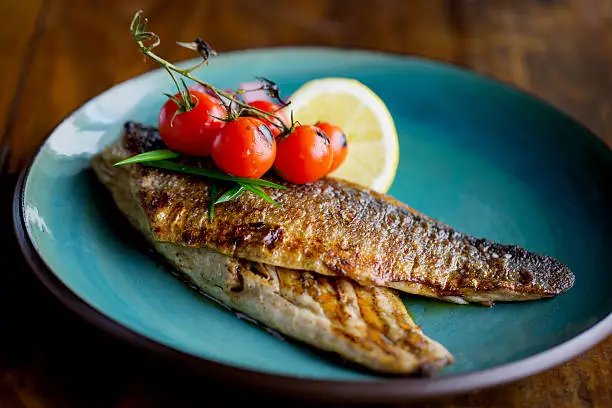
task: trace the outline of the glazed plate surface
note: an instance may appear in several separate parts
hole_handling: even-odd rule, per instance
[[[119,137],[124,121],[132,120],[155,126],[157,113],[172,85],[165,71],[157,70],[115,86],[78,109],[53,131],[24,173],[16,197],[15,225],[23,248],[37,275],[70,307],[89,320],[130,341],[171,352],[193,363],[223,368],[229,377],[259,379],[272,389],[289,388],[298,393],[324,387],[330,395],[350,395],[354,398],[379,397],[389,399],[448,393],[482,387],[522,377],[561,363],[610,335],[612,323],[612,258],[608,255],[612,244],[612,155],[608,147],[578,123],[539,100],[497,82],[454,67],[414,58],[361,51],[313,48],[281,48],[222,54],[197,73],[219,87],[234,87],[259,75],[277,81],[286,97],[309,79],[334,76],[356,78],[374,90],[386,103],[396,123],[400,141],[400,162],[396,178],[389,193],[407,204],[462,231],[552,256],[569,266],[577,276],[573,289],[555,299],[484,307],[475,305],[459,306],[404,294],[406,307],[427,335],[444,344],[455,357],[457,362],[432,379],[388,379],[352,369],[295,344],[281,340],[197,294],[168,273],[128,238],[108,196],[89,168],[89,158]]]

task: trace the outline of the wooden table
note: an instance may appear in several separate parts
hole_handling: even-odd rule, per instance
[[[114,84],[153,68],[153,64],[144,65],[128,35],[129,20],[138,8],[143,8],[163,40],[158,52],[174,61],[192,56],[172,43],[176,40],[190,41],[197,36],[205,37],[219,52],[263,46],[305,44],[368,48],[419,55],[464,66],[511,83],[541,97],[581,121],[612,145],[612,1],[600,0],[462,0],[385,1],[329,0],[264,0],[182,1],[25,0],[0,3],[1,32],[0,152],[8,152],[3,167],[0,230],[3,261],[18,259],[19,267],[3,267],[0,277],[0,407],[189,406],[205,401],[205,396],[216,396],[226,403],[246,394],[204,382],[160,363],[92,328],[68,312],[38,284],[19,257],[9,221],[11,182],[35,149],[60,120],[90,98]],[[485,406],[508,407],[612,407],[612,337],[583,355],[559,367],[509,385],[426,403],[422,406],[448,407]],[[75,345],[87,345],[88,353],[76,349]],[[100,349],[111,353],[111,358],[100,356]]]

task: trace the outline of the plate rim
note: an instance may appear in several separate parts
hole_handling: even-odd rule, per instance
[[[581,333],[549,349],[522,359],[480,370],[440,377],[422,378],[387,378],[379,380],[325,380],[270,373],[219,362],[191,354],[163,344],[131,329],[112,318],[88,303],[63,283],[42,258],[32,242],[26,228],[24,212],[25,187],[32,167],[42,148],[60,125],[94,99],[118,86],[140,77],[147,76],[161,68],[156,68],[124,80],[93,96],[64,117],[41,142],[20,173],[14,190],[12,214],[13,228],[21,251],[35,276],[65,307],[85,321],[110,334],[122,341],[145,350],[199,374],[210,376],[227,383],[233,383],[248,389],[267,392],[276,395],[333,401],[356,402],[396,402],[439,397],[494,387],[534,375],[562,364],[597,345],[612,334],[612,312],[598,322]],[[580,126],[594,138],[607,147],[604,141],[578,120],[540,97],[496,78],[459,65],[412,55],[360,48],[347,48],[316,46],[279,46],[230,51],[223,54],[257,53],[284,50],[305,51],[350,52],[410,59],[464,72],[487,80],[519,94],[534,99]],[[183,60],[179,64],[191,61]]]

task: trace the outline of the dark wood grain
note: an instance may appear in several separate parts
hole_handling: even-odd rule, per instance
[[[126,29],[134,12],[141,7],[151,19],[151,27],[163,37],[159,51],[173,61],[191,57],[190,53],[173,45],[173,41],[203,36],[220,52],[249,48],[282,45],[324,45],[365,48],[418,55],[464,66],[505,81],[540,97],[584,123],[608,143],[612,144],[611,97],[612,87],[612,0],[431,0],[415,1],[317,0],[271,1],[244,0],[167,2],[151,0],[132,1],[26,0],[0,3],[0,39],[2,68],[0,100],[0,143],[11,140],[10,171],[17,173],[48,133],[69,113],[104,89],[156,66],[142,63]],[[256,402],[257,396],[246,395],[218,384],[208,384],[167,366],[85,324],[64,309],[40,286],[19,257],[17,267],[3,268],[0,279],[0,407],[92,407],[199,406],[213,396],[227,403],[240,395]],[[563,365],[509,385],[419,404],[428,407],[607,407],[612,406],[612,339],[608,339],[588,352]],[[3,179],[0,201],[0,247],[5,258],[19,253],[11,234],[9,207],[13,179]],[[88,352],[78,351],[76,345],[87,344]],[[102,357],[99,350],[110,351],[111,358]]]
[[[349,0],[330,2],[325,0],[297,1],[288,8],[286,0],[260,1],[225,0],[222,7],[215,2],[194,1],[180,7],[165,6],[166,2],[149,0],[137,2],[105,1],[50,1],[43,25],[44,35],[36,45],[35,55],[18,111],[18,115],[11,133],[14,153],[11,158],[11,171],[17,171],[41,141],[60,120],[87,100],[114,84],[156,67],[152,64],[144,65],[127,30],[135,9],[144,8],[151,21],[151,27],[164,39],[158,51],[169,60],[192,58],[193,54],[175,45],[176,40],[192,41],[196,36],[203,36],[220,52],[256,47],[297,44],[306,44],[374,48],[390,51],[414,53],[442,60],[453,60],[454,47],[452,29],[448,24],[447,11],[442,2],[414,2],[388,1],[381,3],[374,14],[365,2],[358,6]]]
[[[25,83],[27,79],[28,69],[34,54],[30,51],[40,35],[38,28],[41,20],[42,0],[37,0],[20,2],[14,6],[5,2],[0,5],[0,14],[6,18],[4,29],[5,33],[13,32],[19,35],[6,35],[0,36],[0,49],[7,50],[0,54],[0,63],[3,68],[4,77],[12,79],[3,81],[3,90],[0,94],[0,175],[4,171],[13,126],[17,115],[19,102],[22,96]]]
[[[531,1],[495,0],[473,0],[465,3],[461,10],[461,20],[464,42],[462,59],[466,65],[480,72],[513,84],[540,97],[585,124],[608,143],[612,145],[612,53],[612,1],[604,0]]]

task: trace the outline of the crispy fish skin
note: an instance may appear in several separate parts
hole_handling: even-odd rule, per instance
[[[216,207],[213,222],[208,219],[209,183],[202,178],[136,165],[131,167],[131,181],[157,240],[197,247],[208,247],[227,255],[272,265],[315,272],[323,275],[348,277],[361,284],[392,287],[402,291],[446,300],[457,303],[530,300],[559,295],[573,286],[575,277],[568,267],[550,257],[533,253],[517,246],[500,244],[459,232],[440,222],[433,220],[390,197],[341,180],[325,178],[307,185],[291,185],[288,190],[266,189],[271,197],[283,205],[278,208],[251,194]],[[125,128],[125,136],[104,153],[106,160],[114,162],[162,146],[157,130],[129,122]],[[266,177],[274,182],[284,183],[273,176]]]
[[[115,167],[102,156],[96,156],[91,164],[101,182],[110,190],[116,204],[136,230],[187,280],[198,289],[225,305],[281,333],[321,349],[338,354],[348,360],[378,372],[390,374],[414,374],[431,375],[454,361],[454,357],[441,345],[425,336],[409,315],[398,295],[393,289],[378,287],[364,287],[347,278],[325,276],[310,272],[293,270],[235,258],[204,247],[195,247],[182,244],[158,241],[131,183],[130,170],[126,167]]]

